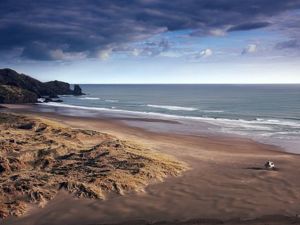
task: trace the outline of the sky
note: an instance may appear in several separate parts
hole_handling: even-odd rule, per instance
[[[300,0],[158,0],[0,0],[0,68],[11,68],[21,73],[25,73],[43,81],[47,81],[56,79],[74,83],[300,83]]]

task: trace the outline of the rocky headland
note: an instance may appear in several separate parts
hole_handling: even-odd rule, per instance
[[[33,103],[37,102],[39,98],[45,97],[51,102],[52,98],[56,98],[60,95],[83,95],[82,91],[79,85],[74,85],[73,91],[70,84],[65,82],[54,80],[56,81],[44,82],[44,83],[29,76],[24,74],[20,74],[15,71],[11,69],[5,68],[7,69],[0,69],[0,103],[12,104],[17,103]]]
[[[64,190],[78,198],[105,199],[107,193],[124,194],[128,192],[142,191],[151,182],[157,182],[168,176],[176,176],[186,169],[185,165],[165,155],[149,150],[130,142],[121,140],[111,135],[90,130],[72,129],[49,120],[4,113],[0,113],[0,218],[23,215],[33,205],[43,206],[54,197],[60,190]]]

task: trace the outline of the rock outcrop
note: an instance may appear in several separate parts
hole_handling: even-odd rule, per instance
[[[75,84],[74,87],[73,95],[74,94],[76,96],[78,96],[83,95],[81,87],[79,85]]]
[[[38,97],[35,93],[18,87],[6,85],[0,85],[0,103],[7,104],[7,103],[11,104],[24,103],[34,103],[37,101]]]
[[[70,89],[70,84],[65,82],[54,80],[56,81],[45,82],[44,84],[47,89],[49,89],[55,92],[56,95],[73,95],[74,93],[74,91]]]
[[[22,74],[20,74],[15,71],[11,69],[0,69],[0,84],[3,85],[7,85],[16,87],[30,91],[34,93],[39,97],[44,96],[57,96],[57,95],[54,90],[52,90],[49,88],[43,83],[29,76]]]
[[[1,88],[2,92],[0,94],[0,102],[5,103],[28,103],[37,102],[37,98],[46,96],[50,98],[56,98],[60,95],[81,95],[83,94],[80,87],[76,85],[74,90],[70,89],[70,84],[60,81],[52,81],[43,83],[27,75],[17,73],[17,72],[11,69],[0,69],[0,84],[5,86]],[[4,92],[8,89],[8,93]],[[19,98],[19,100],[15,99]]]

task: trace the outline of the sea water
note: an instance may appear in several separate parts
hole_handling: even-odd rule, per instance
[[[155,118],[171,120],[179,122],[166,124],[140,122],[132,120],[127,122],[134,126],[148,127],[149,129],[170,132],[178,132],[198,134],[219,134],[234,135],[251,138],[258,141],[277,145],[283,147],[288,151],[300,153],[300,85],[203,85],[197,84],[183,85],[173,85],[81,85],[83,91],[87,95],[79,96],[60,96],[64,103],[46,103],[48,107],[55,107],[56,111],[81,116],[89,116],[100,117],[104,115],[109,116],[123,118],[136,117],[156,119]],[[65,110],[58,110],[63,107]],[[65,111],[67,107],[69,111]]]

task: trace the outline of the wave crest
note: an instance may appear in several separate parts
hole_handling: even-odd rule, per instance
[[[193,111],[197,110],[197,108],[191,107],[186,107],[176,106],[160,105],[155,105],[149,104],[146,106],[150,107],[155,108],[165,109],[175,111]]]
[[[87,100],[100,100],[100,98],[96,97],[82,97],[78,99]]]

